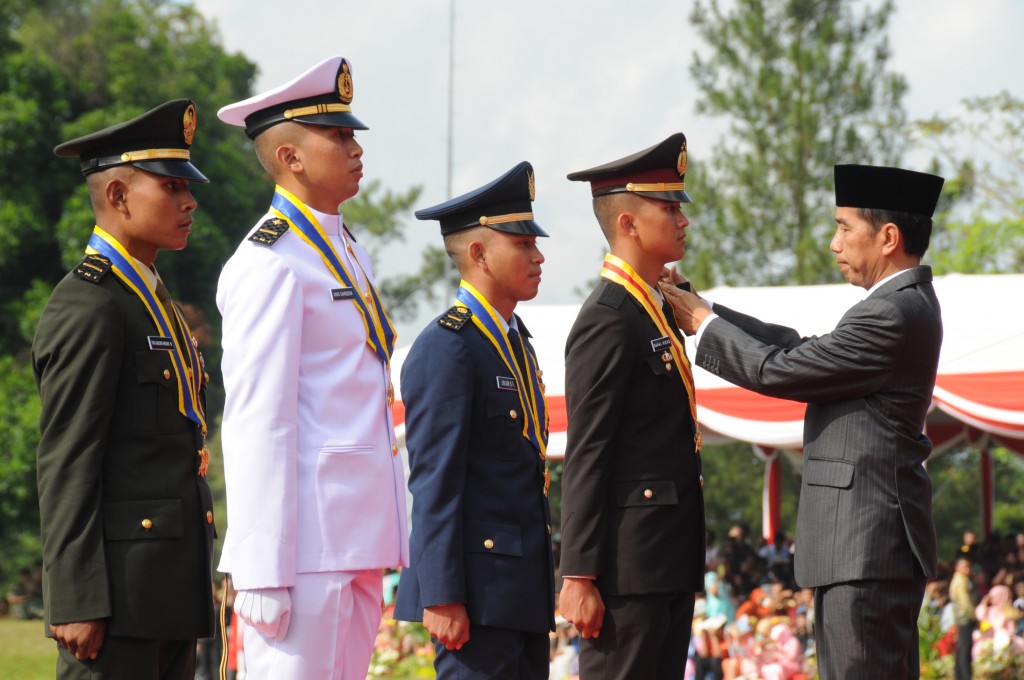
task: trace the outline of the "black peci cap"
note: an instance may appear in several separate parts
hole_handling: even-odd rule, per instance
[[[834,170],[836,207],[847,207],[886,210],[932,217],[944,182],[943,177],[894,167],[858,165],[835,165]]]
[[[530,163],[524,161],[503,175],[484,186],[435,206],[416,211],[415,216],[421,220],[439,220],[442,235],[482,226],[509,233],[545,237],[549,235],[534,221],[532,205],[535,195],[534,173]]]
[[[60,157],[80,157],[82,175],[121,165],[131,165],[155,174],[200,182],[210,181],[192,164],[189,150],[195,134],[197,121],[195,104],[189,99],[177,99],[165,103],[133,119],[63,143],[54,148],[54,154]]]
[[[693,202],[685,190],[684,179],[687,166],[686,137],[680,132],[655,145],[625,157],[599,166],[571,173],[566,177],[570,180],[590,182],[593,197],[597,197],[615,193],[630,193],[666,201]]]

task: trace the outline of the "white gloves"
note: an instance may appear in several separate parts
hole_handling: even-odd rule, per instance
[[[263,635],[280,641],[285,638],[289,626],[291,607],[291,601],[288,587],[266,588],[250,590],[239,590],[236,594],[234,610],[245,623],[250,625]]]

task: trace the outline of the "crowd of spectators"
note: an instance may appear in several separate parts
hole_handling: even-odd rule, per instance
[[[1024,533],[1002,534],[994,532],[980,542],[975,532],[966,531],[958,554],[940,563],[938,577],[928,584],[920,621],[922,633],[927,645],[922,661],[939,669],[935,674],[938,678],[950,668],[959,677],[1024,677]],[[964,578],[958,583],[958,570]]]

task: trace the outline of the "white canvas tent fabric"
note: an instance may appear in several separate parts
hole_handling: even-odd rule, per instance
[[[976,442],[981,432],[1024,454],[1024,275],[951,275],[936,278],[935,286],[942,308],[944,335],[938,377],[928,431],[940,450],[969,438]],[[694,370],[699,417],[706,442],[737,440],[772,448],[798,449],[802,442],[804,404],[765,397],[734,386],[698,368]],[[864,290],[845,283],[836,285],[738,288],[720,287],[701,292],[704,297],[767,321],[793,327],[805,336],[829,333],[847,309],[864,297]],[[517,310],[533,337],[546,388],[550,418],[549,456],[557,458],[565,452],[564,345],[579,305],[544,305],[524,303]],[[400,438],[404,439],[404,415],[398,378],[408,347],[397,350],[392,363],[397,395],[395,418]],[[686,341],[689,357],[695,356],[691,338]]]

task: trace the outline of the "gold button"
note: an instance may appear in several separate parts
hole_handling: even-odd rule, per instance
[[[212,511],[207,511],[206,516],[206,520],[208,524],[212,524],[213,522],[213,515]]]
[[[492,539],[485,539],[485,540],[483,544],[485,548],[485,549],[490,550],[494,547],[494,543]]]
[[[512,408],[509,412],[509,414],[510,418],[514,420],[518,418],[518,414],[516,410]]]
[[[703,475],[700,475],[699,478],[699,483],[702,488],[704,485],[704,480]]]
[[[147,531],[151,529],[153,525],[152,521],[148,518],[146,518],[142,520],[141,525],[143,529]]]
[[[649,489],[645,489],[643,493],[644,493],[644,497],[647,499],[651,499],[655,496],[653,490]]]
[[[397,456],[399,452],[399,448],[398,448],[397,444],[393,444],[392,447],[392,452],[393,456]]]
[[[204,382],[208,383],[210,381],[210,377],[209,373],[204,373]]]
[[[671,362],[667,362],[665,365],[665,367],[667,372],[671,372],[673,368],[672,364]]]
[[[169,380],[171,376],[171,374],[170,370],[166,369],[165,369],[162,374],[165,380]]]

